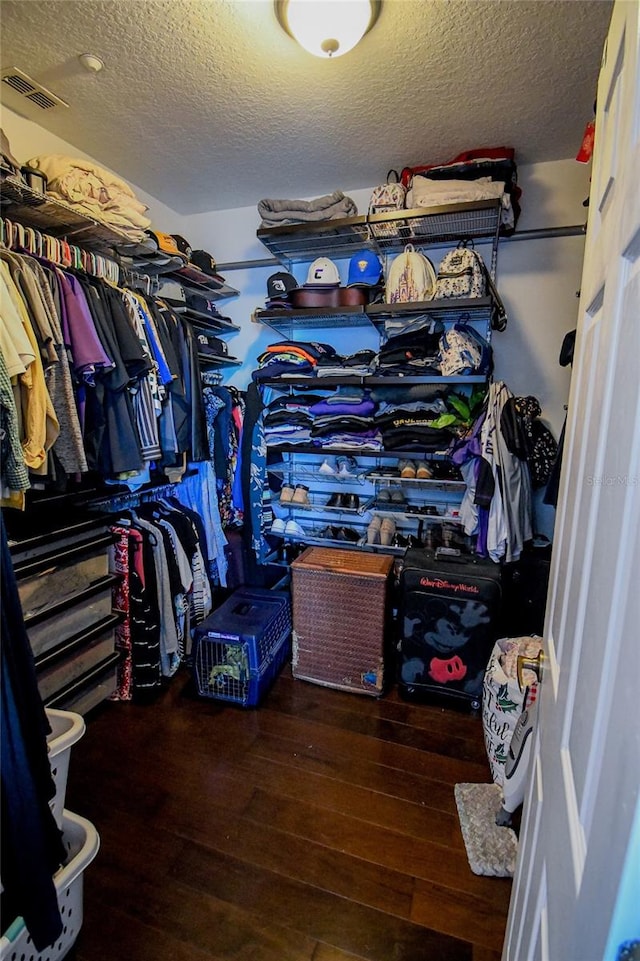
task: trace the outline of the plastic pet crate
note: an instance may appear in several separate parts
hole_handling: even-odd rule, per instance
[[[273,682],[283,665],[290,651],[291,614],[288,594],[264,589],[242,587],[196,628],[194,639],[193,670],[198,693],[202,696],[228,701],[247,707],[256,706]]]
[[[64,806],[71,748],[83,736],[85,729],[85,723],[82,717],[77,713],[46,708],[46,714],[52,729],[47,738],[48,755],[56,790],[55,796],[50,803],[58,828],[62,823],[62,815]]]
[[[92,823],[80,816],[65,810],[62,819],[63,839],[69,855],[68,863],[55,874],[54,879],[63,926],[63,930],[56,942],[40,952],[35,949],[30,935],[22,918],[16,918],[0,939],[0,961],[59,961],[65,957],[74,943],[82,926],[83,912],[83,872],[97,854],[99,847],[99,835]]]

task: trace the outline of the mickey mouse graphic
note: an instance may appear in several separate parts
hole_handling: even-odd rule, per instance
[[[479,601],[461,599],[455,603],[436,598],[430,600],[425,616],[411,617],[405,615],[405,637],[420,643],[420,633],[430,649],[446,656],[443,657],[432,656],[427,666],[420,658],[422,670],[426,668],[428,677],[439,684],[449,684],[453,682],[462,682],[467,678],[463,688],[473,694],[482,684],[482,670],[472,677],[467,677],[469,668],[458,652],[472,641],[475,633],[490,621],[487,607]],[[413,680],[417,681],[417,657],[404,664],[403,677],[406,669],[413,675]]]

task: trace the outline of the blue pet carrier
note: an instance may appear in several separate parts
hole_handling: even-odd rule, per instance
[[[192,668],[199,695],[232,702],[247,707],[256,706],[276,678],[290,651],[291,623],[290,601],[287,593],[257,588],[241,587],[204,621],[195,630]]]

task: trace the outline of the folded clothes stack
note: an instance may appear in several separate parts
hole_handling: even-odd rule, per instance
[[[282,341],[271,345],[258,357],[258,368],[252,372],[252,379],[257,382],[285,376],[307,377],[314,376],[316,369],[321,358],[334,357],[337,351],[331,346],[323,343],[313,342]]]
[[[442,323],[428,318],[424,323],[390,337],[380,349],[378,356],[376,373],[389,376],[435,374],[440,373],[439,353],[440,349],[440,339],[444,329]]]

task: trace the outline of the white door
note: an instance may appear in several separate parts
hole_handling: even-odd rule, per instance
[[[596,138],[579,317],[545,629],[546,660],[541,691],[538,728],[502,961],[614,961],[621,938],[640,938],[640,852],[630,850],[638,842],[640,762],[640,78],[638,0],[617,0],[603,59],[597,98]]]

